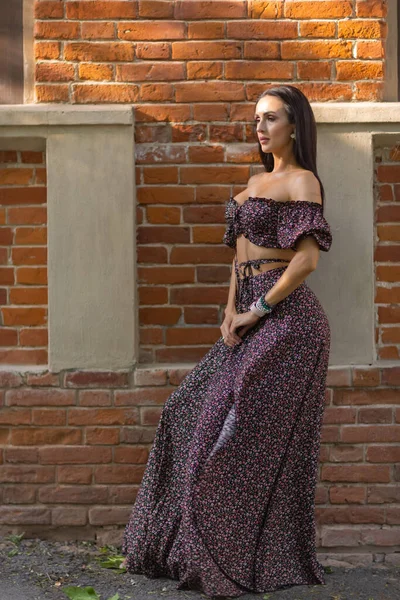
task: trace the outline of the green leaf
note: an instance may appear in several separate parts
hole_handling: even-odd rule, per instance
[[[96,591],[91,586],[84,587],[69,586],[61,590],[67,595],[70,600],[100,600],[100,598]]]
[[[120,600],[120,597],[118,593],[116,594],[112,597],[111,597],[107,600]]]

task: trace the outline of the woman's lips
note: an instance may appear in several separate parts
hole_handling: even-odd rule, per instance
[[[269,140],[269,138],[260,138],[260,142],[268,142]]]

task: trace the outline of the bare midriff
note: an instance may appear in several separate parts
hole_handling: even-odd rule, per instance
[[[285,249],[269,248],[255,245],[242,234],[237,237],[236,244],[236,260],[239,266],[239,277],[242,278],[251,271],[252,275],[280,267],[287,267],[290,261],[297,252],[290,249]],[[268,262],[262,263],[256,265],[252,264],[248,265],[245,274],[243,264],[252,261],[264,260],[268,258]],[[272,259],[281,259],[274,261]]]

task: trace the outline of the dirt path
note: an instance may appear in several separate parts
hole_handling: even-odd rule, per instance
[[[145,577],[102,567],[99,563],[100,558],[120,553],[120,549],[105,547],[102,552],[93,542],[57,542],[35,539],[22,539],[16,543],[0,537],[0,600],[68,600],[62,589],[68,586],[92,586],[99,595],[102,600],[106,600],[118,593],[120,600],[145,600],[163,598],[167,600],[198,600],[206,598],[204,594],[195,591],[176,590],[177,581],[162,578],[151,580]],[[381,563],[373,568],[361,567],[354,568],[338,567],[330,567],[326,575],[327,586],[295,586],[275,592],[259,594],[248,594],[241,596],[242,600],[400,600],[400,568]]]

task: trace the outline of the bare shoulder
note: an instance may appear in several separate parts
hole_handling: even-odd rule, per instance
[[[305,170],[293,174],[293,177],[289,178],[289,189],[290,199],[293,201],[310,201],[322,204],[321,191],[319,181],[312,171]]]
[[[269,173],[265,172],[260,172],[253,175],[248,179],[247,186],[250,187],[251,185],[258,184],[266,180]]]

